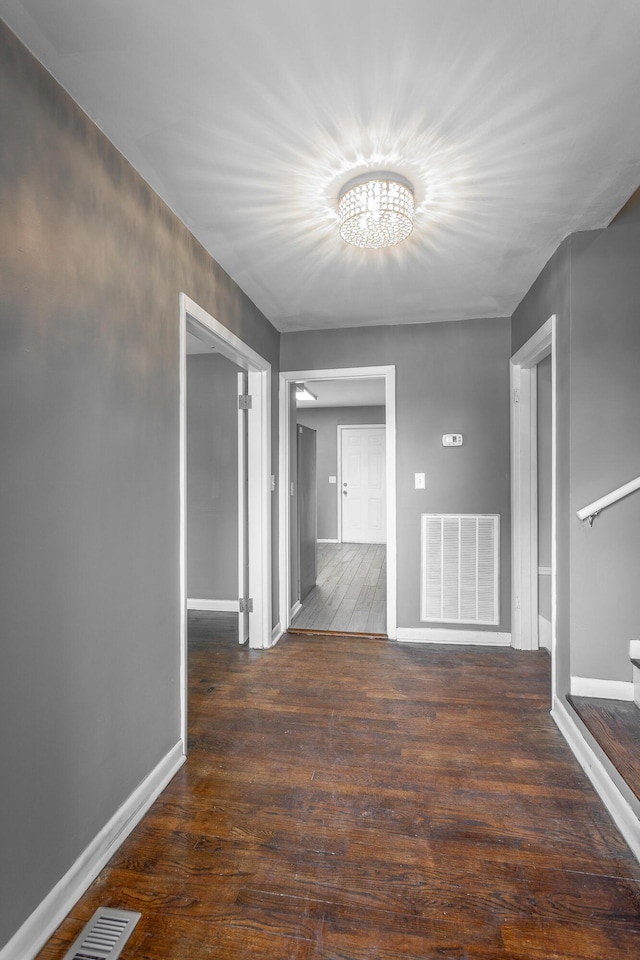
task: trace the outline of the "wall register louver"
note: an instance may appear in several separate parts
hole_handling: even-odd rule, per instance
[[[421,514],[421,621],[430,622],[495,625],[499,623],[499,515]]]
[[[101,907],[94,914],[62,960],[116,960],[120,955],[122,950],[141,916],[138,912]]]

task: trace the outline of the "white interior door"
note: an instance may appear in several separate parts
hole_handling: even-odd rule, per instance
[[[340,474],[341,538],[342,542],[365,543],[386,543],[386,482],[385,455],[386,441],[384,425],[340,426]]]
[[[248,443],[247,434],[248,430],[247,411],[238,401],[238,597],[242,600],[249,597],[249,575],[248,571],[249,557],[248,528]],[[240,645],[246,643],[249,638],[249,612],[240,602],[238,626],[238,636]],[[247,394],[248,390],[247,383],[248,378],[246,372],[240,372],[237,376],[238,398]]]

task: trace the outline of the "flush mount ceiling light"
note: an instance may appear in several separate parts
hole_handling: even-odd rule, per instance
[[[317,401],[317,396],[310,391],[306,384],[302,383],[296,383],[296,400]]]
[[[399,243],[409,236],[413,228],[414,200],[412,185],[403,177],[397,174],[385,172],[366,173],[349,181],[342,189],[339,196],[340,234],[345,241],[358,247],[381,248]]]

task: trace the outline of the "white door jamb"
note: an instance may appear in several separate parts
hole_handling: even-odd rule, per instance
[[[537,363],[550,354],[552,359],[552,564],[551,568],[552,592],[552,661],[555,668],[556,610],[556,316],[552,315],[544,325],[512,357],[510,363],[511,415],[512,593],[512,644],[516,649],[529,650],[538,649],[538,549],[537,462]]]

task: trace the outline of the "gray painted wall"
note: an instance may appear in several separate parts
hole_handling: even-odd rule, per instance
[[[500,625],[491,630],[510,631],[510,509],[509,388],[510,322],[506,318],[446,323],[330,330],[283,334],[281,338],[281,369],[286,370],[334,368],[388,364],[396,364],[398,608],[398,624],[403,627],[425,626],[419,620],[420,516],[423,512],[498,513],[501,518],[501,598]],[[442,448],[442,433],[461,432],[465,436],[462,448]],[[414,472],[427,473],[426,490],[414,490]]]
[[[238,600],[238,441],[237,375],[240,368],[220,354],[191,356],[187,360],[187,590],[189,598],[227,600]]]
[[[513,347],[514,351],[554,312],[558,314],[557,422],[558,494],[558,678],[560,694],[569,690],[570,675],[615,680],[631,680],[631,669],[627,651],[628,638],[639,635],[640,614],[637,585],[640,574],[638,531],[640,524],[640,495],[635,494],[600,514],[591,529],[576,518],[576,510],[639,474],[640,422],[640,380],[637,361],[640,356],[640,274],[637,268],[640,257],[640,224],[631,217],[621,219],[606,230],[571,235],[560,247],[513,316]]]
[[[322,408],[318,409],[302,408],[297,411],[297,422],[317,430],[317,493],[318,539],[338,539],[338,511],[337,507],[338,485],[329,483],[329,476],[337,476],[337,458],[338,424],[385,423],[385,410],[384,406],[367,407]]]
[[[15,38],[0,23],[0,419],[2,535],[0,709],[2,788],[0,795],[1,864],[0,869],[0,945],[4,944],[44,898],[124,801],[179,739],[178,314],[180,290],[185,292],[269,360],[277,373],[279,337],[274,329],[107,140]]]
[[[640,636],[640,491],[602,512],[591,529],[575,517],[575,511],[605,493],[640,475],[640,238],[640,223],[621,223],[605,231],[574,235],[572,239],[571,278],[571,657],[572,675],[610,679],[632,680],[627,640]]]

